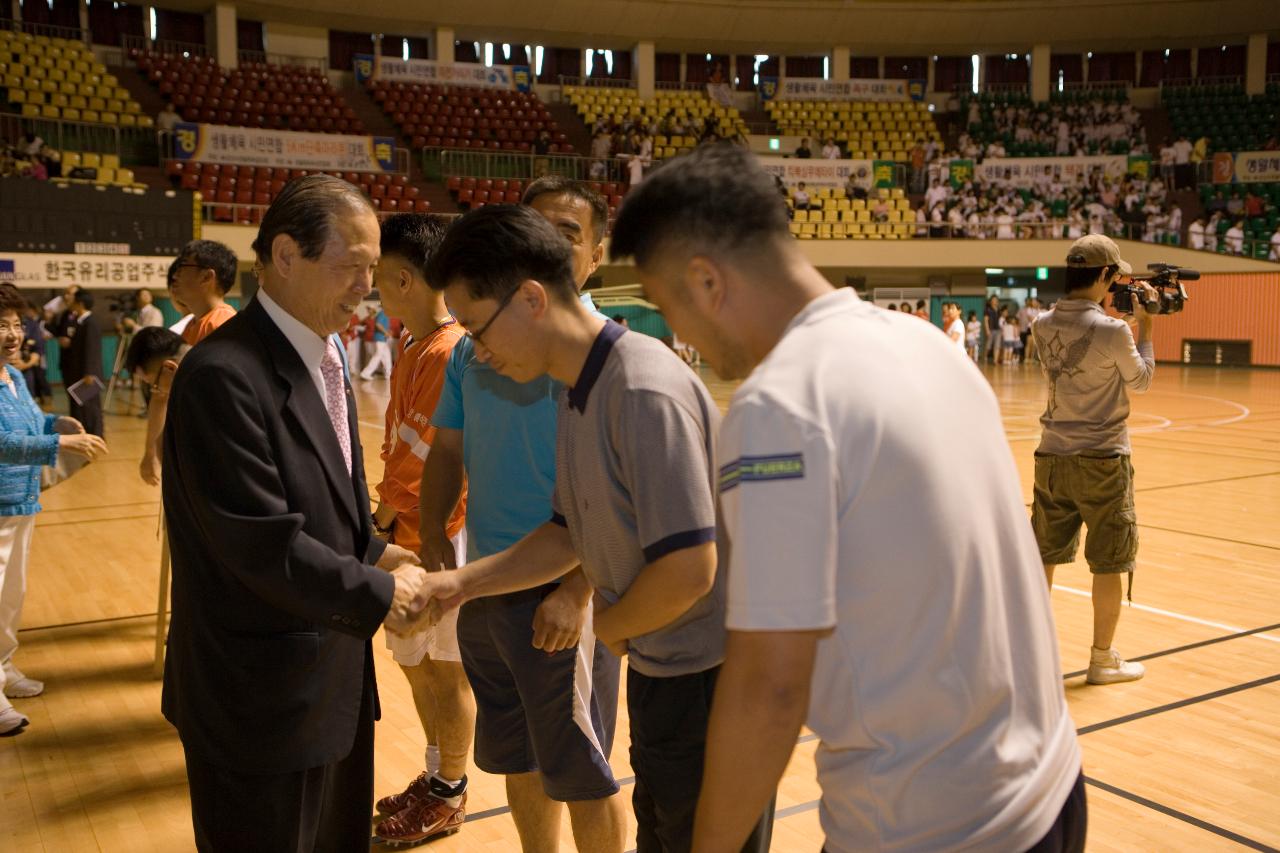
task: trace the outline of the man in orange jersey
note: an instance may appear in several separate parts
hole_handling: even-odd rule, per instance
[[[391,377],[391,400],[387,410],[382,458],[385,463],[384,477],[377,488],[380,504],[374,515],[374,526],[393,543],[416,553],[419,549],[419,497],[423,467],[436,435],[429,419],[439,399],[450,354],[463,333],[447,311],[442,293],[427,286],[423,270],[448,226],[444,219],[423,214],[401,214],[388,219],[382,224],[381,257],[374,279],[387,312],[403,321],[405,332]],[[464,820],[467,757],[474,737],[475,703],[462,665],[457,636],[457,610],[433,627],[410,636],[387,634],[387,644],[408,678],[427,741],[426,768],[404,791],[377,801],[378,812],[388,816],[374,828],[378,836],[390,843],[416,843],[435,836],[456,832]],[[459,564],[465,561],[465,489],[446,525]]]
[[[168,272],[168,286],[173,302],[193,314],[181,333],[184,344],[189,348],[201,341],[235,314],[235,309],[224,301],[225,295],[235,283],[238,260],[233,251],[222,243],[206,240],[194,240],[184,246]],[[140,476],[148,485],[158,485],[160,481],[160,446],[166,420],[169,388],[177,368],[176,361],[169,361],[161,368],[151,387],[151,395],[154,401],[149,407],[143,454],[139,467]]]

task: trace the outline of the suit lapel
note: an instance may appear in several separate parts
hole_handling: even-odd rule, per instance
[[[251,302],[244,312],[259,334],[272,358],[274,368],[288,388],[285,407],[315,450],[333,490],[357,527],[361,526],[361,516],[356,505],[356,495],[352,476],[348,475],[340,447],[326,408],[311,376],[296,351],[257,301]],[[354,472],[357,458],[358,433],[352,432],[352,458]],[[354,404],[348,387],[348,425],[353,422]]]

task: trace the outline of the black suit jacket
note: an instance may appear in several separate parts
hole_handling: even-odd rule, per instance
[[[64,385],[69,385],[87,376],[92,375],[103,379],[102,344],[102,336],[101,327],[96,316],[92,312],[81,322],[75,322],[74,317],[67,328],[71,341],[70,345],[62,354],[61,371],[64,378]]]
[[[285,773],[329,763],[348,755],[353,744],[363,691],[375,691],[370,639],[389,610],[395,584],[390,574],[371,567],[386,546],[371,536],[369,507],[353,397],[346,386],[354,473],[349,477],[324,404],[300,357],[260,304],[254,302],[187,354],[173,382],[164,437],[163,499],[172,556],[172,614],[162,700],[163,714],[176,726],[186,747],[214,763],[246,773]]]

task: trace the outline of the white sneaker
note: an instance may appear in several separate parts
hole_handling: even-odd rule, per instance
[[[1124,661],[1114,648],[1103,650],[1092,648],[1091,659],[1086,678],[1087,683],[1098,685],[1140,680],[1145,674],[1145,668],[1141,663]]]
[[[4,735],[16,732],[29,724],[29,719],[11,706],[0,710],[0,735]]]
[[[5,666],[5,683],[3,691],[4,696],[8,698],[32,698],[40,695],[44,690],[44,683],[28,677],[10,663]]]
[[[43,682],[24,676],[11,682],[7,680],[3,692],[6,698],[33,698],[42,694],[45,686]]]

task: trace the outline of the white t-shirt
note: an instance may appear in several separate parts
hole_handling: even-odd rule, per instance
[[[1205,245],[1205,226],[1200,222],[1195,220],[1188,228],[1188,239],[1190,248],[1195,249],[1203,249]]]
[[[946,330],[949,339],[957,347],[961,350],[965,350],[965,326],[962,320],[957,317],[951,323]]]
[[[1182,165],[1190,163],[1190,156],[1193,150],[1193,145],[1188,141],[1183,139],[1177,141],[1172,145],[1175,153],[1175,164]]]
[[[1270,244],[1271,248],[1269,256],[1270,260],[1275,261],[1280,260],[1280,230],[1276,231],[1270,239]]]
[[[722,505],[730,541],[727,624],[732,631],[801,631],[835,629],[818,642],[807,722],[820,739],[815,762],[823,795],[819,816],[830,853],[933,849],[1026,850],[1047,833],[1081,771],[1080,755],[1064,696],[1048,592],[994,393],[982,374],[937,331],[907,315],[879,310],[843,288],[813,301],[793,319],[780,342],[737,390],[722,427],[719,451]],[[850,363],[879,365],[875,371],[850,371]]]

